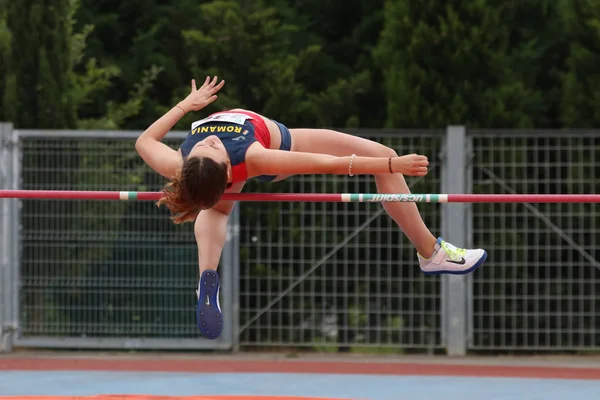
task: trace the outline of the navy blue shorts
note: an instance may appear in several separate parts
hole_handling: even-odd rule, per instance
[[[279,150],[290,151],[292,142],[291,134],[288,128],[284,125],[274,120],[271,120],[278,126],[281,134],[281,144]],[[261,181],[268,182],[273,181],[278,175],[262,175],[255,178]]]

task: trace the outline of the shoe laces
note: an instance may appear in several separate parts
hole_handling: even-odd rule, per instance
[[[440,244],[440,245],[444,250],[449,257],[453,259],[459,259],[465,256],[467,252],[466,249],[459,248],[451,244],[444,241],[443,240]]]

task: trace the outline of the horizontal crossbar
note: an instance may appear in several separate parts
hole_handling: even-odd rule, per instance
[[[222,200],[253,202],[390,202],[441,203],[600,203],[600,195],[594,194],[360,194],[295,193],[227,193],[222,196]],[[84,200],[122,200],[157,201],[161,196],[161,192],[109,191],[79,191],[57,190],[0,190],[0,198],[29,199]]]

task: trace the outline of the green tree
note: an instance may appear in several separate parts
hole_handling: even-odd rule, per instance
[[[68,31],[69,0],[26,0],[17,2],[7,2],[7,23],[12,35],[10,64],[11,71],[15,76],[15,92],[16,112],[13,118],[15,125],[20,128],[73,128],[75,124],[75,115],[71,93],[71,64],[70,47]]]
[[[558,128],[562,127],[561,114],[562,82],[564,73],[567,67],[566,63],[569,38],[564,33],[565,28],[564,15],[561,9],[560,1],[552,0],[523,0],[511,2],[500,0],[488,0],[488,5],[499,13],[503,22],[510,28],[507,33],[510,52],[506,53],[505,63],[521,81],[528,92],[535,94],[535,101],[530,103],[526,111],[531,112],[533,124],[536,128]]]
[[[565,22],[565,34],[569,39],[569,46],[567,60],[568,70],[564,76],[564,81],[562,101],[562,121],[565,126],[573,128],[588,128],[597,127],[600,123],[600,114],[597,107],[600,102],[600,74],[597,69],[600,58],[600,2],[589,0],[582,0],[576,2],[566,1],[560,2],[562,14]]]
[[[377,44],[383,22],[383,8],[384,0],[363,1],[359,0],[351,0],[343,2],[326,2],[319,0],[308,0],[300,2],[272,0],[280,10],[289,4],[296,12],[289,15],[280,11],[284,17],[293,19],[303,33],[301,37],[312,36],[313,40],[321,44],[321,51],[315,56],[303,75],[311,104],[312,112],[316,117],[314,124],[332,127],[369,127],[378,128],[384,125],[386,113],[385,104],[386,98],[380,71],[374,65],[371,48]]]
[[[120,79],[123,75],[123,70],[112,61],[105,59],[99,60],[97,55],[91,54],[89,43],[90,37],[97,27],[92,24],[82,24],[77,22],[76,16],[81,8],[81,0],[70,0],[71,6],[69,11],[68,28],[71,49],[72,81],[71,95],[77,112],[77,126],[82,129],[116,129],[123,128],[131,118],[138,117],[143,108],[143,103],[151,90],[162,68],[152,65],[146,70],[140,70],[134,80],[126,86],[131,88],[129,92],[124,92],[116,98],[108,96],[120,83]]]
[[[387,94],[387,123],[389,127],[438,128],[451,124],[464,124],[474,127],[534,127],[538,121],[546,121],[548,106],[545,102],[543,91],[535,85],[537,74],[526,64],[539,62],[541,55],[547,55],[546,43],[539,44],[530,32],[518,29],[514,15],[524,17],[526,13],[517,14],[514,3],[488,1],[442,2],[431,0],[387,0],[385,6],[385,22],[380,41],[374,53],[379,67],[383,72]],[[530,7],[522,10],[541,12],[529,1]],[[505,16],[512,14],[513,20],[506,21]]]
[[[123,121],[122,129],[139,129],[145,127],[186,93],[190,78],[211,74],[217,74],[228,82],[220,100],[209,111],[231,106],[252,108],[293,126],[380,126],[385,112],[382,86],[378,71],[371,66],[370,46],[378,40],[382,0],[365,3],[354,1],[346,7],[347,14],[341,19],[339,5],[314,1],[295,3],[278,0],[264,0],[253,2],[222,0],[199,3],[192,0],[182,0],[174,4],[164,4],[155,0],[125,2],[114,0],[102,1],[83,0],[76,16],[79,31],[89,24],[95,25],[87,39],[85,59],[78,72],[92,57],[101,68],[111,65],[120,72],[109,79],[112,83],[108,90],[96,92],[89,102],[78,110],[82,119],[99,118],[106,113],[108,101],[119,101],[128,97],[143,72],[155,66],[161,68],[160,76],[146,93],[139,113]],[[192,117],[182,120],[177,128],[186,130]]]
[[[0,122],[9,119],[5,107],[5,100],[8,70],[8,62],[10,51],[10,33],[8,30],[6,23],[6,15],[5,11],[6,2],[3,0],[0,3]]]
[[[193,76],[218,75],[226,80],[226,88],[218,103],[213,105],[212,110],[227,107],[246,107],[280,120],[291,126],[335,126],[355,125],[357,108],[353,104],[354,97],[370,86],[369,74],[363,71],[353,74],[348,67],[341,68],[324,50],[322,39],[305,25],[304,18],[297,18],[297,12],[282,3],[275,7],[261,1],[246,4],[234,1],[221,0],[198,5],[198,18],[192,28],[183,31],[190,70]],[[183,94],[184,88],[179,91],[179,95]]]
[[[319,46],[302,43],[293,39],[300,34],[297,24],[282,21],[275,7],[262,7],[261,1],[246,5],[235,1],[222,0],[198,5],[196,24],[182,32],[185,41],[189,67],[193,76],[218,75],[226,79],[226,87],[218,102],[212,106],[212,110],[230,107],[247,107],[294,124],[305,110],[301,101],[306,95],[306,89],[299,76],[301,70],[319,50]],[[180,97],[187,88],[183,88],[177,91]]]
[[[77,70],[81,75],[88,66],[93,68],[110,69],[110,74],[102,74],[103,88],[95,91],[78,110],[80,118],[85,121],[103,119],[110,110],[111,105],[121,104],[127,99],[132,100],[134,93],[139,94],[139,88],[143,85],[144,91],[135,106],[137,112],[119,120],[119,127],[123,129],[142,129],[148,126],[162,113],[172,106],[174,99],[173,90],[187,89],[191,76],[187,64],[187,56],[184,50],[185,44],[180,31],[194,24],[197,17],[197,2],[192,0],[181,0],[175,3],[166,3],[154,0],[134,0],[125,2],[116,0],[98,2],[94,0],[81,0],[81,5],[75,16],[77,30],[84,31],[88,25],[93,27],[86,36],[85,54]],[[147,85],[149,78],[152,78],[151,85]]]

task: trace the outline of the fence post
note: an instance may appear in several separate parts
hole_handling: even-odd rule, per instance
[[[221,307],[224,317],[221,338],[227,342],[230,347],[233,341],[233,309],[232,305],[233,301],[233,279],[232,244],[232,226],[231,215],[228,220],[226,240],[223,248],[220,266],[222,270],[221,275],[222,282],[221,283],[222,302]]]
[[[12,270],[12,275],[11,280],[12,290],[11,295],[12,303],[11,308],[12,312],[11,335],[11,344],[18,340],[18,331],[20,328],[20,307],[21,285],[21,271],[22,249],[21,226],[21,212],[22,200],[18,199],[11,199],[11,211],[12,219],[11,224]],[[22,148],[18,130],[11,129],[11,135],[10,148],[12,156],[12,176],[11,180],[13,190],[21,189],[22,152]]]
[[[469,328],[468,309],[468,298],[469,276],[453,275],[443,275],[442,280],[442,333],[448,356],[462,356],[466,355]],[[465,193],[467,186],[467,143],[466,130],[464,126],[449,126],[446,131],[442,169],[442,193]],[[468,214],[466,205],[462,203],[442,204],[442,235],[444,239],[460,247],[467,246],[469,240],[468,235]]]
[[[240,271],[240,204],[236,202],[230,218],[232,229],[231,252],[232,250],[232,265],[231,272],[233,280],[232,291],[232,317],[233,315],[232,324],[232,352],[239,352],[240,332],[240,282],[241,278]]]
[[[224,279],[223,284],[223,302],[224,320],[223,337],[231,347],[234,352],[238,351],[239,341],[239,259],[239,205],[237,203],[229,216],[228,222],[226,239],[222,254],[222,264],[225,269],[222,274]]]
[[[12,260],[13,251],[11,238],[13,222],[12,202],[9,198],[0,200],[0,353],[12,351],[14,327],[12,311],[13,297],[13,287]],[[11,149],[12,145],[12,124],[4,123],[0,123],[0,188],[7,189],[12,189],[13,186],[12,181],[13,177],[12,170],[13,165]]]

